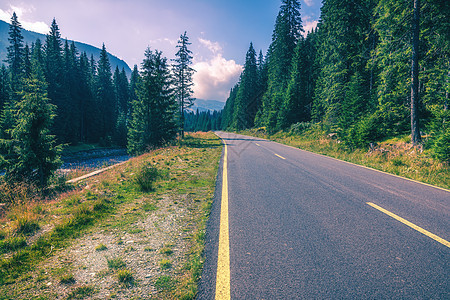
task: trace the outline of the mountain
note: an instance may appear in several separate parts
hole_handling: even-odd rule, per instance
[[[5,63],[7,56],[7,47],[10,45],[8,40],[9,34],[8,34],[10,25],[6,22],[0,20],[0,63]],[[86,52],[89,58],[93,55],[95,60],[98,61],[100,56],[101,49],[87,44],[75,41],[75,45],[79,53]],[[108,53],[108,57],[110,62],[113,73],[117,65],[121,71],[123,67],[127,75],[130,76],[131,74],[131,70],[127,63],[112,54]],[[42,40],[40,41],[45,45],[46,35],[22,29],[22,34],[24,38],[24,43],[28,43],[29,46],[38,39]],[[73,41],[68,40],[69,44]]]
[[[212,100],[196,99],[191,107],[186,110],[196,112],[197,108],[200,112],[204,111],[208,111],[213,112],[214,110],[219,111],[223,109],[225,105],[225,102],[214,100]]]

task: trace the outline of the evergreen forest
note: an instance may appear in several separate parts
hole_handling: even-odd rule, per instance
[[[123,69],[112,70],[104,43],[98,61],[77,50],[75,44],[62,39],[59,27],[54,19],[44,42],[38,39],[30,45],[24,44],[21,25],[15,12],[11,19],[9,34],[6,65],[2,64],[0,72],[0,170],[6,170],[6,180],[15,182],[24,181],[45,187],[54,172],[61,164],[60,157],[63,147],[83,143],[111,146],[127,147],[130,154],[139,154],[174,140],[178,133],[184,134],[184,110],[193,104],[192,89],[192,59],[189,40],[186,32],[181,36],[177,47],[178,51],[172,66],[160,51],[147,49],[140,69],[135,65],[129,79]]]
[[[272,37],[272,42],[265,55],[260,51],[258,55],[252,42],[246,54],[245,65],[239,81],[231,90],[222,115],[221,126],[223,130],[241,130],[251,128],[263,128],[270,133],[282,131],[301,133],[306,129],[317,128],[327,133],[336,134],[346,149],[366,148],[370,144],[392,137],[410,134],[412,144],[428,147],[440,161],[450,161],[450,113],[448,107],[450,87],[450,2],[443,0],[324,0],[318,25],[312,32],[305,33],[302,24],[300,0],[282,0]]]

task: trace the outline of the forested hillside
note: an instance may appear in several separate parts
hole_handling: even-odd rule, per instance
[[[192,93],[192,57],[188,48],[190,44],[186,32],[180,36],[176,58],[171,66],[161,51],[146,49],[140,72],[135,64],[129,80],[125,68],[112,70],[109,57],[104,44],[98,61],[77,49],[75,43],[62,40],[60,30],[54,19],[51,25],[51,30],[45,37],[45,41],[37,39],[30,45],[24,42],[21,25],[14,12],[9,29],[6,65],[2,65],[0,69],[0,169],[6,170],[5,180],[18,181],[30,181],[44,187],[60,163],[59,158],[62,147],[57,145],[75,145],[79,143],[97,143],[103,146],[113,145],[127,147],[131,154],[141,153],[175,139],[178,132],[183,136],[184,128],[184,110],[193,103]]]
[[[302,128],[318,127],[328,133],[336,133],[344,147],[352,149],[362,147],[390,137],[412,133],[412,143],[418,145],[424,143],[439,159],[450,161],[450,134],[448,102],[450,87],[450,2],[441,0],[356,0],[348,1],[324,0],[319,23],[316,29],[305,34],[302,25],[300,1],[296,0],[282,0],[272,37],[272,42],[265,56],[261,53],[257,55],[252,43],[247,51],[244,69],[239,82],[231,91],[223,112],[222,129],[239,130],[255,127],[264,127],[269,132]]]

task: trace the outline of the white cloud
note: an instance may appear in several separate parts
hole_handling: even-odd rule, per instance
[[[311,6],[314,4],[314,0],[304,0],[305,4],[310,7]]]
[[[206,48],[212,55],[205,55],[210,58],[205,58],[201,55],[196,55],[193,67],[196,71],[193,76],[194,86],[194,97],[201,99],[225,101],[229,94],[230,89],[238,82],[240,74],[242,73],[243,67],[235,62],[234,60],[228,60],[223,57],[223,49],[220,43],[201,38],[197,38],[200,44],[200,48]],[[203,50],[199,49],[200,54]]]
[[[308,21],[304,22],[303,27],[304,31],[304,35],[306,38],[307,33],[310,32],[317,27],[318,23],[318,21],[316,20],[314,21]]]
[[[17,16],[19,21],[24,29],[44,34],[48,33],[50,31],[50,27],[46,23],[39,21],[29,21],[25,15],[30,14],[35,10],[34,6],[21,7],[10,5],[10,7],[8,10],[4,10],[0,9],[0,20],[10,23],[13,12],[15,12]]]
[[[213,54],[222,53],[222,48],[218,42],[213,42],[209,40],[201,39],[203,38],[198,38],[200,44],[209,49]]]
[[[228,96],[229,90],[236,84],[243,69],[241,65],[237,64],[234,60],[226,60],[219,52],[215,57],[208,61],[196,62],[193,67],[197,72],[193,75],[194,87],[193,86],[194,93],[194,97],[201,99],[216,100],[225,101]]]

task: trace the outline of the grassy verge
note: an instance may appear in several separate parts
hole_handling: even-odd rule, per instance
[[[181,145],[166,147],[132,159],[127,163],[80,183],[69,192],[59,195],[57,199],[19,201],[11,205],[2,217],[0,231],[0,299],[82,299],[88,297],[102,299],[193,299],[197,291],[197,284],[203,263],[202,256],[206,223],[212,202],[218,165],[222,149],[220,140],[213,133],[200,133],[187,136]],[[20,232],[18,220],[23,217],[22,211],[28,215],[22,223],[31,223],[31,229]]]
[[[432,157],[428,151],[422,151],[418,148],[412,147],[409,136],[405,136],[381,142],[372,149],[359,149],[353,150],[347,149],[337,140],[316,128],[306,130],[300,134],[296,134],[285,132],[281,132],[271,135],[267,134],[263,128],[239,132],[242,134],[269,139],[284,144],[305,150],[376,169],[382,171],[437,186],[448,189],[450,189],[450,169],[449,165],[438,161]]]

